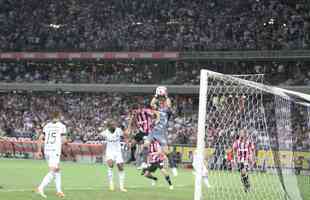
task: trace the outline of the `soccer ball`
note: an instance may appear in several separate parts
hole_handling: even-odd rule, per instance
[[[167,96],[168,95],[167,88],[164,86],[158,86],[156,89],[155,96]]]

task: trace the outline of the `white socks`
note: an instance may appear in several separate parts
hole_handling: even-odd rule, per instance
[[[55,174],[55,178],[56,190],[58,192],[62,192],[61,187],[61,173],[60,172],[56,172]]]
[[[210,188],[211,187],[208,180],[208,176],[204,176],[203,179],[205,184],[207,188]]]
[[[46,176],[44,178],[39,187],[40,190],[44,190],[44,189],[53,179],[55,175],[55,173],[53,172],[48,172]]]
[[[177,168],[172,168],[172,172],[175,177],[179,175],[178,174]]]
[[[124,171],[119,171],[119,178],[120,188],[124,188],[125,173]]]
[[[48,172],[46,176],[44,178],[39,187],[40,190],[44,190],[44,189],[53,179],[55,176],[56,191],[58,192],[62,192],[61,187],[61,173],[59,172]]]
[[[120,188],[124,188],[125,174],[125,172],[123,171],[118,171],[119,180]],[[108,180],[110,185],[113,185],[113,169],[109,167],[108,168]]]
[[[112,168],[108,167],[108,176],[109,184],[113,184],[113,173]]]

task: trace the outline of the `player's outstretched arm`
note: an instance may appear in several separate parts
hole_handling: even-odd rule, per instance
[[[157,111],[153,111],[155,116],[155,124],[157,124],[160,120],[160,113]]]
[[[172,103],[170,98],[168,96],[166,99],[166,104],[168,108],[171,108],[172,107]]]
[[[128,128],[124,130],[122,134],[123,137],[126,142],[127,143],[129,139],[130,135],[130,133],[131,129],[129,128]]]
[[[132,113],[129,117],[128,126],[124,131],[124,137],[128,137],[127,138],[131,136],[132,128],[133,120],[133,116]]]

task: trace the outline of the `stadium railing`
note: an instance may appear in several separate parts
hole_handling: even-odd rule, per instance
[[[32,91],[49,92],[98,92],[96,93],[103,92],[138,93],[140,94],[143,93],[154,93],[154,89],[159,85],[143,84],[59,84],[27,83],[8,83],[0,82],[0,90],[5,92],[10,91],[27,91],[34,92]],[[170,94],[199,94],[199,85],[167,85]],[[282,88],[286,89],[304,93],[310,94],[310,86],[287,86]]]
[[[196,59],[205,60],[272,60],[285,60],[298,59],[298,60],[310,58],[310,50],[268,50],[258,51],[252,50],[254,51],[210,51],[196,52],[198,51],[190,52],[0,52],[0,60],[115,60],[142,59],[165,60],[198,60]]]

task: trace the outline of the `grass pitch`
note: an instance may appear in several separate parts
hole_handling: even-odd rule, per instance
[[[151,186],[151,182],[140,175],[140,171],[131,166],[126,166],[126,185],[129,192],[125,193],[119,192],[117,186],[114,192],[108,191],[107,178],[106,179],[107,170],[104,165],[94,164],[80,164],[67,162],[62,164],[62,183],[63,189],[66,195],[65,199],[70,200],[192,200],[194,192],[194,177],[191,170],[179,170],[179,177],[171,177],[175,186],[174,190],[170,191],[167,184],[159,173],[155,174],[159,177],[159,182],[155,187]],[[250,177],[252,184],[252,190],[248,193],[243,192],[239,174],[235,172],[211,171],[209,176],[212,188],[206,190],[203,184],[203,199],[218,200],[248,199],[255,200],[259,200],[263,199],[270,200],[281,200],[286,198],[281,188],[278,176],[274,175],[257,173],[252,173]],[[44,161],[0,159],[0,190],[0,200],[39,200],[43,199],[32,191],[40,182],[47,172],[47,166]],[[308,177],[299,177],[299,183],[303,193],[302,194],[304,199],[310,199],[310,186]],[[54,182],[45,190],[49,200],[56,200]],[[117,176],[114,172],[115,184],[118,183]]]

